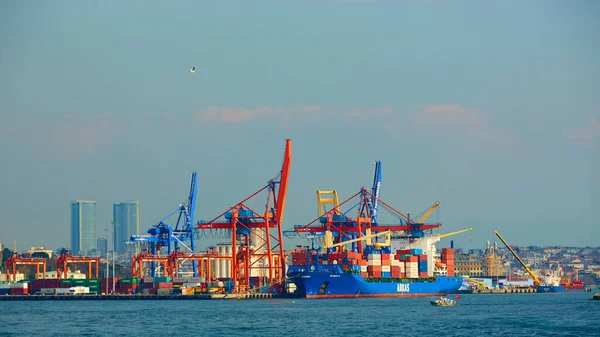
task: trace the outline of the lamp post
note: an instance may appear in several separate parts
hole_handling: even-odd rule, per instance
[[[106,257],[105,255],[106,264],[105,273],[106,277],[106,293],[108,293],[108,280],[109,276],[108,259],[108,227],[107,227],[103,230],[105,230],[105,241],[106,253],[105,251]]]
[[[116,283],[115,276],[115,250],[116,252],[115,245],[115,236],[116,226],[114,222],[115,221],[111,221],[111,224],[113,228],[112,243],[112,273],[113,277],[112,282],[112,294],[116,293],[115,292],[115,281]]]

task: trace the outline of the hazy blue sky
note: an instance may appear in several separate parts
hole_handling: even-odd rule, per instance
[[[438,199],[442,204],[429,220],[443,222],[441,233],[474,226],[473,241],[466,235],[454,237],[458,247],[483,247],[496,228],[514,245],[598,245],[598,209],[600,181],[600,3],[596,1],[370,1],[316,0],[289,1],[1,1],[0,10],[0,242],[10,247],[15,239],[20,251],[36,244],[54,248],[69,244],[69,201],[77,199],[98,200],[98,236],[112,219],[112,203],[128,199],[141,200],[143,228],[148,228],[187,198],[190,171],[199,172],[197,219],[209,220],[262,186],[280,170],[285,138],[293,139],[293,160],[284,227],[307,223],[316,217],[316,189],[337,189],[342,199],[371,184],[374,159],[383,161],[382,199],[405,213],[418,215]],[[288,247],[301,242],[288,240]]]

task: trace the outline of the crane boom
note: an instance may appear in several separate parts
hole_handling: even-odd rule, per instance
[[[439,201],[435,201],[435,203],[420,217],[417,221],[417,223],[423,223],[429,216],[433,211],[434,209],[438,207],[440,203]]]
[[[367,240],[371,238],[385,235],[389,236],[392,232],[388,230],[388,231],[381,232],[374,234],[369,234],[356,239],[353,239],[338,243],[332,244],[332,238],[330,230],[326,232],[323,242],[324,242],[324,249],[336,247],[355,242]]]
[[[524,262],[518,255],[509,245],[506,241],[500,234],[498,231],[494,231],[494,233],[504,244],[520,263],[534,280],[534,285],[539,286],[537,285],[541,285],[541,283],[537,276],[533,273],[533,272]]]
[[[380,191],[381,183],[381,161],[376,161],[375,163],[374,182],[373,180],[372,195],[371,216],[371,220],[372,224],[377,224],[377,216],[379,200]]]
[[[284,154],[284,158],[282,166],[280,182],[276,203],[277,201],[275,219],[276,223],[280,224],[283,218],[286,198],[290,169],[292,157],[292,143],[291,139],[286,139],[286,145]]]
[[[437,237],[441,239],[444,238],[454,235],[462,233],[467,231],[471,231],[474,229],[472,228],[467,228],[462,230],[451,232],[443,234],[437,235]]]

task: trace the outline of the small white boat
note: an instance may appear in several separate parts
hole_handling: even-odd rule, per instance
[[[430,301],[431,305],[438,306],[454,306],[456,303],[456,301],[443,297],[439,298],[441,299],[437,299],[433,301]]]

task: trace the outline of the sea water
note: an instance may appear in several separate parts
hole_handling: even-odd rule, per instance
[[[208,300],[78,301],[0,301],[0,336],[250,336],[484,336],[600,336],[600,301],[590,301],[591,293],[578,292],[554,294],[463,294],[455,307],[438,307],[430,305],[431,298],[321,299]]]

